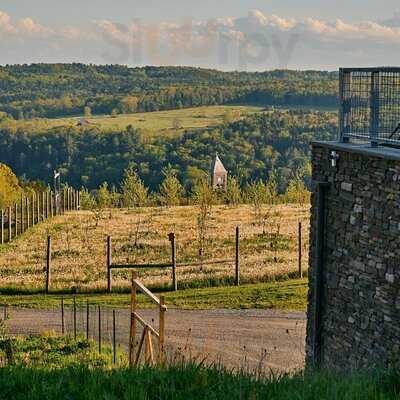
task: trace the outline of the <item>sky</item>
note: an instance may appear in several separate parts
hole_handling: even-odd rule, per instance
[[[101,64],[123,64],[131,66],[152,65],[186,65],[215,68],[223,70],[248,70],[257,71],[275,68],[310,69],[334,70],[341,66],[361,66],[400,65],[400,5],[398,0],[337,0],[333,1],[301,0],[92,0],[0,0],[0,64],[44,62],[77,62]]]

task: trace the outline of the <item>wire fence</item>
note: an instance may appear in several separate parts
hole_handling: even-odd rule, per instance
[[[374,146],[382,144],[400,145],[400,68],[345,68],[340,70],[340,137],[343,142],[352,138],[370,142]]]
[[[113,361],[116,362],[119,351],[127,352],[129,339],[130,311],[127,309],[104,307],[97,305],[90,304],[89,300],[83,301],[79,301],[74,297],[60,299],[60,305],[58,309],[42,310],[35,310],[19,307],[3,305],[0,309],[0,319],[6,322],[6,326],[10,333],[20,335],[39,335],[51,332],[64,336],[69,336],[75,339],[82,338],[96,342],[100,355],[104,350],[104,344],[112,348]]]
[[[275,312],[264,310],[214,310],[206,311],[174,310],[167,310],[166,321],[166,336],[165,347],[167,360],[196,360],[207,363],[218,362],[230,368],[247,368],[252,372],[261,365],[267,369],[272,368],[278,371],[287,371],[302,368],[304,363],[304,344],[306,320],[303,313],[285,314],[280,320]],[[51,333],[96,341],[97,351],[118,365],[126,365],[128,357],[130,326],[130,309],[96,305],[83,298],[65,297],[60,299],[59,308],[47,309],[33,309],[24,307],[0,305],[0,320],[5,319],[7,332],[12,335],[33,336]],[[159,330],[158,313],[157,309],[141,309],[140,314],[155,330]],[[139,324],[136,331],[135,340],[138,347],[144,328]],[[140,362],[144,361],[143,354]]]
[[[19,201],[16,202],[5,209],[0,209],[0,245],[10,242],[27,231],[30,228],[55,216],[64,214],[66,211],[77,210],[80,208],[80,192],[66,186],[63,191],[58,193],[51,191],[36,192],[30,195],[22,195]]]

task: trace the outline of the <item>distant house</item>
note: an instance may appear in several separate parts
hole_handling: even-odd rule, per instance
[[[77,126],[88,126],[92,125],[92,123],[86,119],[84,118],[82,118],[78,121]]]
[[[211,172],[212,186],[213,188],[226,190],[227,186],[227,181],[228,173],[218,155],[217,153],[214,160],[214,161],[212,165]]]

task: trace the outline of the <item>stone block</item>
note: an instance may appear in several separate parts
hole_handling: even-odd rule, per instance
[[[386,273],[385,277],[386,281],[390,283],[394,283],[395,282],[395,278],[394,274]]]

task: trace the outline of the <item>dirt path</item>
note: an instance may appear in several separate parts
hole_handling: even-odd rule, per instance
[[[220,361],[229,368],[243,367],[252,369],[257,368],[260,364],[265,368],[271,368],[275,370],[289,370],[303,367],[304,358],[304,343],[306,318],[304,313],[288,313],[266,310],[217,310],[197,311],[175,310],[167,311],[166,326],[166,342],[176,352],[184,353],[189,356],[207,357],[208,361]],[[10,319],[6,322],[12,333],[19,334],[39,333],[51,330],[61,332],[61,311],[20,309],[10,309]],[[126,348],[129,334],[129,311],[125,309],[117,309],[117,343]],[[111,340],[112,330],[112,310],[102,309],[101,316],[102,336],[104,340]],[[96,338],[98,330],[98,310],[93,308],[89,315],[90,337]],[[86,332],[86,310],[82,308],[77,311],[77,332]],[[65,313],[65,328],[67,332],[73,333],[72,309],[68,309]],[[157,327],[157,315],[150,310],[142,310],[140,314]]]

